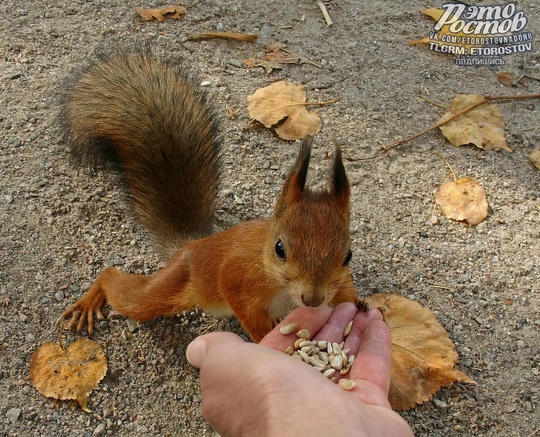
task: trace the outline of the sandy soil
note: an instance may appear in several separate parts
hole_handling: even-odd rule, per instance
[[[138,38],[151,41],[155,51],[182,57],[206,81],[221,118],[225,152],[220,219],[223,225],[269,215],[297,146],[279,139],[269,130],[250,124],[245,104],[246,96],[280,78],[307,85],[309,101],[341,100],[336,104],[317,108],[324,125],[316,140],[311,181],[324,181],[333,134],[339,138],[348,157],[368,157],[392,141],[419,131],[435,122],[443,112],[418,98],[419,93],[446,105],[459,92],[492,95],[526,93],[527,89],[504,88],[495,77],[503,69],[519,75],[523,56],[506,56],[506,67],[455,67],[451,56],[408,45],[410,40],[426,36],[433,24],[418,11],[442,3],[413,0],[407,2],[336,0],[327,4],[336,25],[328,29],[314,2],[226,0],[196,2],[183,20],[143,24],[130,9],[138,3],[109,0],[40,2],[4,0],[0,4],[0,164],[1,168],[0,249],[0,387],[0,434],[5,435],[162,435],[195,436],[214,434],[199,414],[198,374],[183,357],[186,345],[202,331],[223,329],[242,333],[236,320],[216,320],[195,312],[137,325],[118,317],[99,324],[95,338],[103,347],[109,360],[109,372],[91,398],[89,415],[65,402],[57,406],[36,392],[29,381],[29,360],[38,346],[59,337],[53,323],[66,307],[75,301],[104,267],[112,264],[130,272],[153,272],[161,262],[146,233],[133,219],[112,179],[75,170],[69,163],[54,124],[61,81],[99,46]],[[472,146],[454,148],[436,130],[382,158],[346,164],[353,185],[352,234],[354,250],[352,268],[359,293],[399,292],[432,309],[454,341],[461,358],[460,368],[478,382],[477,387],[457,384],[436,394],[434,400],[403,415],[419,436],[534,436],[540,428],[539,404],[540,174],[529,162],[526,155],[540,145],[539,100],[499,103],[507,123],[507,140],[514,153],[482,151]],[[431,225],[436,187],[451,178],[447,167],[434,152],[442,153],[459,175],[478,179],[487,192],[490,209],[489,219],[472,229],[439,215],[439,225]],[[290,50],[320,65],[293,65],[267,75],[262,69],[240,69],[242,60],[262,54],[267,41],[285,42]],[[223,41],[185,42],[189,33],[219,30],[259,33],[264,37],[254,44]],[[540,38],[540,1],[516,2],[529,16],[528,30]],[[527,58],[527,72],[540,78],[540,58],[537,47]],[[228,119],[226,105],[239,111],[237,119]],[[539,92],[540,83],[531,81],[529,92]]]

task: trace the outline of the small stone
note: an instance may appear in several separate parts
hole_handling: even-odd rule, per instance
[[[200,85],[202,87],[210,87],[212,84],[212,82],[208,80],[204,80],[206,81],[202,81]]]
[[[274,29],[272,27],[268,26],[263,26],[260,31],[259,33],[259,37],[262,39],[266,39],[271,38],[274,33]]]
[[[22,411],[22,409],[18,408],[11,408],[6,412],[6,416],[9,420],[11,423],[15,423],[18,421]]]
[[[132,319],[126,319],[126,323],[128,331],[132,333],[136,331],[139,327],[139,326],[138,322]]]
[[[244,68],[244,64],[239,60],[237,59],[230,59],[228,62],[228,64],[237,68]]]
[[[54,296],[56,301],[58,302],[62,302],[64,300],[65,296],[63,291],[61,290],[57,292],[56,292]]]
[[[106,423],[102,423],[96,427],[92,434],[93,437],[102,435],[105,431],[106,427]]]
[[[441,409],[445,409],[449,407],[448,406],[445,402],[438,399],[433,399],[433,402],[437,408]]]

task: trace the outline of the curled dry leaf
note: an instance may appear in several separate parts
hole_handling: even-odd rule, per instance
[[[540,170],[540,148],[538,148],[534,150],[529,154],[529,158],[530,160],[536,168]]]
[[[485,103],[455,118],[440,126],[441,133],[455,146],[459,146],[473,143],[480,148],[487,150],[491,150],[501,148],[510,152],[512,151],[506,142],[504,130],[505,126],[505,122],[502,114],[496,105],[491,103]],[[439,123],[451,118],[454,114],[471,106],[482,100],[486,100],[482,96],[473,94],[463,94],[457,96],[452,102],[450,111],[442,116]]]
[[[107,362],[102,349],[96,342],[83,338],[74,342],[65,350],[59,345],[49,342],[39,347],[33,355],[30,364],[30,373],[33,385],[44,396],[62,400],[75,399],[84,411],[89,412],[87,405],[87,398],[92,390],[96,388],[107,372]]]
[[[483,221],[488,216],[488,205],[485,190],[480,186],[478,182],[468,177],[464,177],[455,181],[446,183],[442,185],[436,190],[435,197],[436,204],[439,204],[444,215],[449,218],[454,220],[466,222],[470,227]]]
[[[397,294],[390,294],[380,293],[365,299],[369,304],[381,309],[384,313],[385,319],[392,333],[392,372],[389,401],[393,409],[400,411],[410,409],[431,399],[432,395],[442,387],[450,385],[457,381],[475,384],[473,380],[455,367],[458,361],[458,355],[452,342],[444,328],[437,321],[434,313],[416,302]]]
[[[163,22],[166,18],[179,19],[182,14],[186,14],[187,12],[186,8],[181,6],[168,6],[170,7],[151,9],[146,9],[134,7],[133,9],[140,15],[143,21],[151,21],[155,19],[160,22]]]
[[[314,135],[320,130],[321,124],[321,120],[317,114],[306,109],[306,94],[304,86],[300,85],[296,85],[285,81],[280,81],[274,83],[269,86],[257,90],[254,94],[247,97],[248,107],[250,117],[260,122],[266,127],[273,127],[280,138],[291,140],[301,139],[307,136]]]

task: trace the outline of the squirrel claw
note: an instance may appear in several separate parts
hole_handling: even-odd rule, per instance
[[[368,312],[370,308],[370,305],[364,300],[359,300],[356,304],[357,309],[362,312]]]

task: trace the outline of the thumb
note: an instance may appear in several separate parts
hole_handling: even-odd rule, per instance
[[[189,363],[195,367],[202,368],[206,361],[210,361],[215,357],[220,355],[222,351],[234,348],[236,345],[246,343],[241,338],[234,334],[225,332],[215,332],[207,334],[198,337],[189,344],[186,350],[186,357]]]

